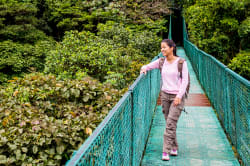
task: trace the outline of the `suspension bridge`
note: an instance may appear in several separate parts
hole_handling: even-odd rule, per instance
[[[177,48],[177,54],[187,60],[191,81],[191,86],[187,102],[185,107],[187,114],[183,112],[177,124],[177,138],[179,145],[179,151],[178,156],[170,158],[170,161],[161,161],[163,138],[163,134],[165,127],[165,122],[161,106],[158,99],[160,90],[160,73],[157,69],[150,71],[145,75],[141,74],[103,121],[66,164],[68,166],[78,165],[87,166],[105,166],[103,165],[124,166],[158,166],[162,165],[181,166],[229,166],[250,165],[250,135],[249,128],[250,124],[249,107],[250,82],[232,71],[213,57],[199,49],[193,44],[188,39],[185,22],[183,18],[183,46]],[[169,37],[171,40],[172,27],[170,18]],[[152,61],[157,59],[163,55],[159,54]]]

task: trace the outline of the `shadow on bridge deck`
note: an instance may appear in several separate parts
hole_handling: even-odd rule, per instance
[[[178,122],[177,133],[177,138],[179,146],[178,157],[171,157],[169,161],[161,161],[162,154],[163,136],[165,125],[165,121],[164,117],[162,113],[161,106],[158,106],[154,116],[153,122],[150,133],[147,145],[143,159],[141,163],[142,166],[158,166],[162,165],[181,166],[237,166],[240,164],[234,156],[233,151],[220,124],[212,107],[208,103],[204,104],[197,104],[193,101],[189,101],[190,105],[186,106],[187,115],[183,112]],[[186,56],[183,48],[178,48],[177,53],[179,56],[185,58],[187,61],[190,74],[191,81],[190,96],[195,96],[205,94],[200,85],[198,81],[190,63]]]

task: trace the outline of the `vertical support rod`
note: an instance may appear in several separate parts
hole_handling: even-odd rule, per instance
[[[171,39],[172,41],[172,18],[170,14],[170,19],[169,28],[168,39]]]
[[[131,90],[129,90],[131,94],[131,156],[130,165],[133,166],[133,155],[134,157],[133,152],[134,138],[134,132],[133,134],[134,126],[133,128],[134,118],[133,114],[134,112],[134,104],[133,106],[134,103],[133,90],[129,89]]]

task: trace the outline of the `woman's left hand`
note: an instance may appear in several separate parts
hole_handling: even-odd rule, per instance
[[[174,102],[174,106],[176,106],[180,104],[181,103],[181,99],[177,97],[175,97]]]

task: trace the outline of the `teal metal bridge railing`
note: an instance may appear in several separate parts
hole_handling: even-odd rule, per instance
[[[120,100],[98,127],[97,127],[93,133],[85,142],[66,164],[67,166],[78,165],[88,166],[93,165],[97,166],[110,165],[139,165],[144,151],[155,109],[160,90],[160,74],[159,70],[153,70],[148,72],[146,76],[142,74],[138,77],[129,90]],[[153,59],[156,60],[160,54]]]
[[[185,21],[183,18],[183,28],[184,46],[186,53],[190,60],[198,78],[206,93],[208,97],[216,111],[221,122],[226,132],[229,136],[233,145],[236,147],[237,151],[242,159],[244,164],[250,163],[250,134],[249,130],[250,124],[250,115],[249,111],[250,105],[249,106],[250,101],[249,97],[250,91],[250,82],[234,72],[227,67],[212,56],[200,50],[193,44],[188,40],[188,36],[187,34]]]

